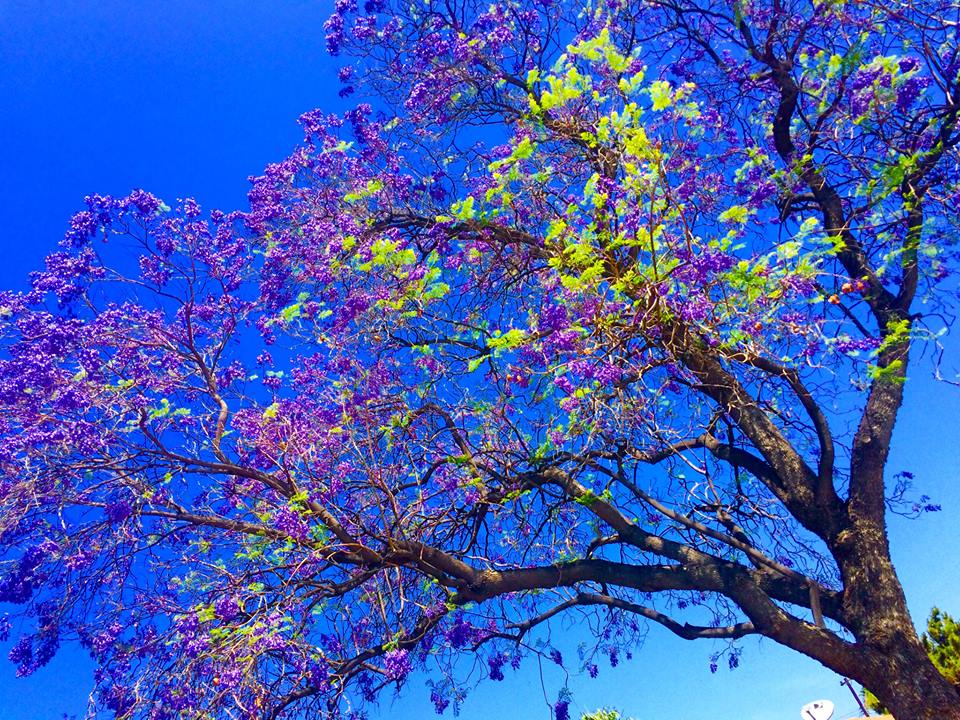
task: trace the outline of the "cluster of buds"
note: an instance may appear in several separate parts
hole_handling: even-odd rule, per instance
[[[842,284],[839,291],[843,294],[847,294],[855,292],[863,293],[867,288],[867,276],[853,281],[847,281]],[[840,296],[835,293],[830,295],[826,300],[830,303],[836,305],[840,303]]]

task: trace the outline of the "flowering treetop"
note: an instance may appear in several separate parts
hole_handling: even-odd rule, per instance
[[[356,709],[418,668],[428,669],[437,712],[462,699],[460,682],[472,672],[495,679],[533,653],[596,675],[598,658],[632,652],[652,621],[687,639],[766,635],[870,686],[886,705],[909,717],[956,717],[955,698],[930,665],[912,628],[885,543],[886,505],[916,513],[937,508],[927,501],[903,505],[904,480],[885,491],[885,461],[913,344],[941,330],[936,313],[950,302],[958,201],[956,7],[945,3],[736,4],[722,10],[690,2],[524,3],[341,2],[326,25],[329,49],[353,59],[342,71],[343,93],[365,95],[345,117],[306,113],[303,145],[253,181],[248,212],[204,214],[192,199],[171,208],[142,190],[120,199],[93,195],[27,293],[0,293],[4,354],[0,362],[1,601],[19,604],[10,656],[26,674],[50,660],[63,637],[80,639],[98,662],[96,702],[119,717],[307,717]],[[567,661],[537,630],[569,612],[594,612],[600,623],[595,645]],[[466,650],[484,659],[483,672],[458,659]]]

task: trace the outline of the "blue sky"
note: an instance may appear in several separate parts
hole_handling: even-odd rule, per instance
[[[170,201],[190,194],[208,208],[244,207],[248,175],[257,174],[267,162],[281,159],[301,137],[295,119],[311,108],[342,109],[335,78],[336,64],[324,55],[322,27],[326,5],[322,0],[272,0],[268,2],[156,0],[135,2],[56,0],[0,0],[0,216],[4,220],[0,243],[0,287],[18,287],[58,241],[85,194],[96,192],[121,194],[140,186]],[[710,643],[687,643],[653,627],[644,650],[616,669],[602,668],[598,680],[571,678],[574,712],[615,705],[639,720],[674,718],[689,720],[775,720],[796,718],[802,703],[825,696],[838,704],[837,720],[853,716],[857,707],[836,675],[771,643],[747,640],[740,670],[709,673]],[[960,535],[957,513],[960,506],[960,445],[955,428],[960,414],[960,392],[930,381],[930,367],[921,359],[908,386],[907,405],[897,429],[890,470],[913,470],[918,486],[945,509],[918,521],[892,520],[891,541],[913,615],[922,621],[933,603],[960,615],[960,582],[953,557]],[[29,679],[15,680],[13,666],[0,657],[0,717],[4,720],[60,720],[63,714],[83,716],[93,670],[81,650],[66,647],[54,662]],[[555,667],[528,666],[502,683],[488,683],[471,695],[460,716],[465,720],[503,716],[544,720],[550,716],[545,697],[552,701],[564,680]],[[416,677],[401,700],[384,699],[379,718],[430,716],[429,692]],[[570,631],[570,646],[576,646],[577,632]]]

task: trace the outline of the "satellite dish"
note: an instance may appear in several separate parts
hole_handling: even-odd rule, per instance
[[[801,717],[805,720],[831,720],[835,709],[834,703],[828,700],[819,700],[807,704],[801,708]]]

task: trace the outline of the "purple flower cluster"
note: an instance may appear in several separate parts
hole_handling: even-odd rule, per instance
[[[177,644],[186,657],[195,658],[202,654],[209,647],[209,639],[201,627],[197,617],[193,612],[180,617],[175,623],[175,627],[177,634]]]
[[[109,503],[105,507],[105,512],[110,523],[121,523],[133,514],[133,510],[129,502],[121,500]]]
[[[572,395],[575,391],[575,387],[568,377],[565,375],[554,379],[554,385],[565,394]]]
[[[0,602],[19,604],[27,602],[32,596],[36,588],[43,579],[40,569],[41,564],[47,555],[39,546],[34,546],[26,551],[22,557],[17,561],[13,569],[0,578]]]
[[[879,348],[882,342],[880,338],[868,337],[858,338],[840,337],[834,343],[834,348],[838,351],[842,353],[848,354],[860,352],[871,352]]]
[[[390,680],[399,681],[403,680],[412,670],[411,658],[409,652],[405,649],[398,648],[387,651],[384,655],[384,666],[387,676]]]
[[[324,23],[323,28],[326,32],[325,38],[327,50],[331,55],[335,56],[339,55],[341,46],[344,39],[344,19],[342,13],[333,13]]]
[[[21,677],[30,674],[32,668],[34,663],[33,652],[33,636],[27,635],[20,638],[11,649],[8,655],[8,659],[13,663],[18,665],[17,675]]]
[[[739,656],[740,654],[738,650],[734,648],[731,651],[728,657],[728,666],[730,670],[734,670],[739,666],[740,658]]]
[[[452,622],[443,632],[444,637],[451,647],[459,649],[476,642],[482,638],[484,634],[482,630],[474,626],[464,619],[462,615],[456,615]]]
[[[218,618],[226,622],[233,620],[240,614],[241,610],[240,604],[236,597],[232,595],[222,595],[214,601],[214,610]]]
[[[118,199],[108,195],[92,195],[85,198],[86,210],[76,213],[72,218],[63,242],[66,247],[79,248],[89,243],[99,231],[108,229],[121,214],[132,213],[141,220],[150,220],[160,211],[162,204],[160,200],[148,192],[138,189],[130,193],[127,197]]]
[[[930,84],[930,79],[925,77],[910,77],[897,88],[897,106],[900,111],[906,113],[911,109],[922,94]]]
[[[39,298],[45,293],[53,293],[61,304],[66,304],[78,297],[84,290],[90,280],[103,276],[104,270],[97,265],[95,254],[89,247],[75,252],[59,252],[49,255],[46,259],[46,271],[31,274],[31,283],[35,297]]]
[[[329,692],[333,686],[331,682],[331,673],[329,665],[324,660],[318,660],[310,663],[308,669],[308,676],[312,687],[323,693]]]
[[[38,613],[39,631],[35,634],[21,636],[11,649],[8,656],[10,661],[17,665],[17,677],[23,677],[31,674],[48,663],[55,656],[60,644],[60,632],[58,623],[42,610]]]
[[[504,680],[503,666],[506,664],[507,659],[505,655],[501,653],[497,653],[490,656],[487,661],[489,670],[489,678],[495,681],[500,681]]]
[[[677,258],[682,263],[673,274],[676,280],[696,286],[703,285],[715,279],[717,275],[731,268],[736,263],[736,259],[728,253],[711,250],[707,250],[697,253],[691,253],[683,249],[677,252]]]
[[[566,329],[570,324],[569,314],[567,308],[562,305],[548,305],[540,311],[538,322],[538,327],[542,330],[550,330],[557,331]]]
[[[92,655],[96,658],[102,658],[113,648],[123,628],[118,623],[114,622],[101,632],[89,639],[89,645]]]
[[[435,687],[431,690],[430,699],[434,706],[435,712],[438,715],[442,715],[450,703],[449,698],[439,688]]]
[[[302,516],[297,510],[287,507],[282,507],[275,513],[273,523],[275,528],[292,538],[298,541],[305,541],[309,538],[310,528]]]
[[[327,653],[336,655],[341,653],[345,650],[343,644],[339,637],[332,634],[322,633],[320,636],[320,644]]]
[[[875,82],[879,80],[889,86],[890,80],[889,75],[885,73],[878,66],[870,66],[859,69],[854,75],[850,83],[850,109],[852,117],[860,117],[867,112],[875,95],[873,87]]]
[[[362,42],[367,41],[375,37],[377,32],[377,20],[376,16],[360,16],[355,19],[352,32],[355,39]]]

